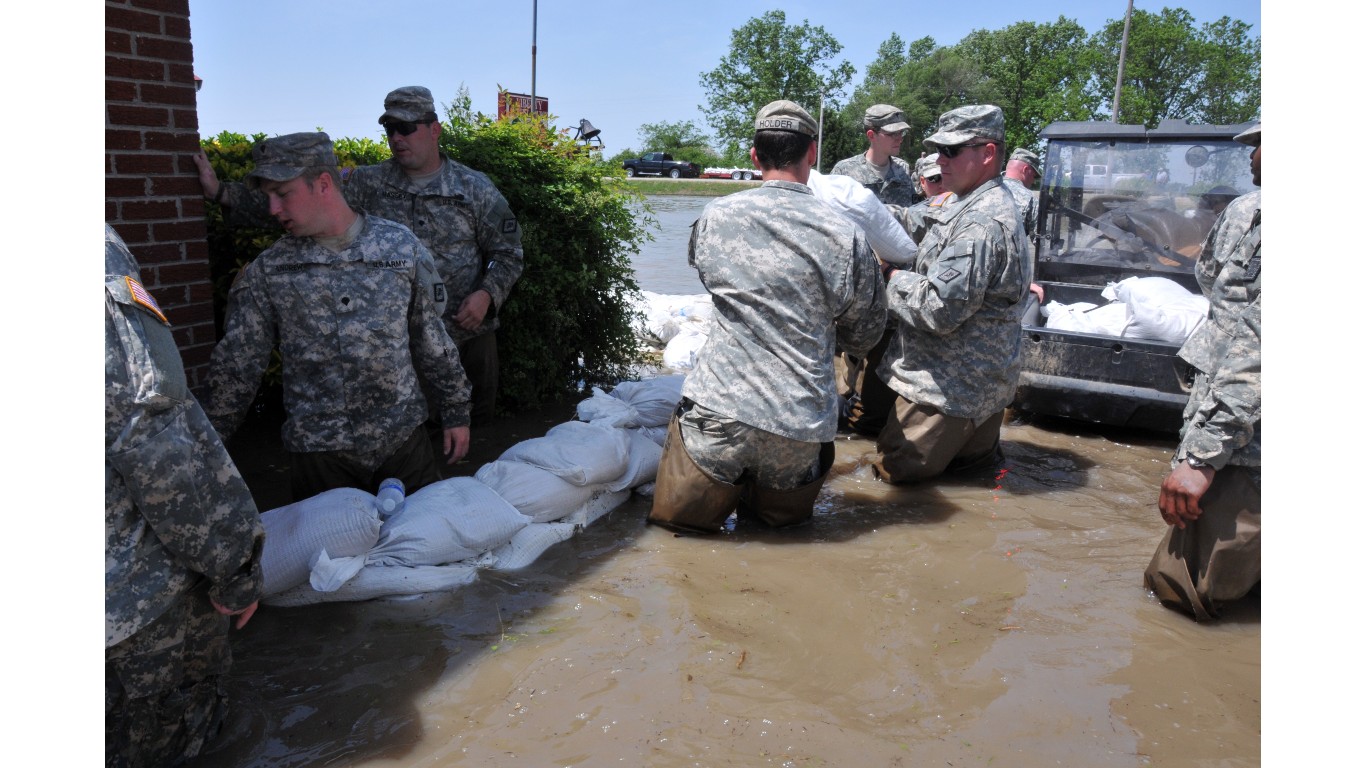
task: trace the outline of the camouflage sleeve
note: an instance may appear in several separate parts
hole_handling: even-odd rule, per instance
[[[1181,352],[1204,373],[1199,378],[1185,412],[1185,426],[1177,453],[1178,460],[1192,455],[1218,470],[1225,466],[1235,451],[1251,442],[1260,421],[1261,394],[1260,297],[1259,286],[1250,285],[1245,271],[1225,268],[1220,280],[1226,293],[1251,297],[1250,301],[1239,304],[1237,313],[1224,311],[1221,317],[1212,317],[1202,324]],[[1188,348],[1203,338],[1204,356],[1190,354]]]
[[[188,568],[211,579],[211,597],[233,610],[242,609],[259,598],[262,587],[260,558],[264,535],[252,496],[197,400],[183,386],[183,370],[169,328],[127,310],[123,316],[126,342],[107,351],[128,373],[126,380],[133,383],[116,410],[120,423],[108,425],[110,438],[106,450],[106,462],[118,474],[139,514],[148,522],[160,542]]]
[[[881,273],[871,249],[860,231],[856,236],[854,254],[850,271],[850,301],[844,312],[837,318],[836,329],[838,347],[851,355],[858,357],[865,355],[881,338],[886,326],[887,300]]]
[[[925,214],[929,209],[923,205],[903,206],[892,204],[886,204],[887,209],[892,216],[905,230],[914,242],[920,243],[928,229],[929,223],[926,218]]]
[[[236,431],[253,400],[270,359],[276,340],[276,325],[260,300],[263,288],[259,283],[261,269],[259,259],[244,266],[230,292],[223,337],[212,352],[208,381],[209,395],[205,409],[215,429],[226,440]]]
[[[887,285],[889,311],[900,321],[920,330],[941,335],[952,333],[981,308],[995,270],[997,248],[992,239],[974,225],[943,245],[927,264],[923,274],[908,270],[894,272]]]
[[[267,196],[262,192],[248,188],[244,183],[236,181],[230,182],[224,181],[221,202],[224,209],[224,222],[230,227],[250,227],[270,229],[281,231],[279,223],[269,212],[269,204]]]
[[[445,328],[440,307],[444,305],[444,300],[438,305],[438,297],[444,294],[444,284],[437,275],[434,261],[428,249],[415,242],[416,263],[412,300],[409,313],[409,335],[416,366],[437,391],[443,429],[470,425],[470,397],[471,387],[460,360],[458,349]]]
[[[480,257],[485,260],[483,275],[478,287],[487,291],[492,299],[490,314],[495,315],[504,304],[512,288],[523,272],[524,262],[520,227],[504,196],[490,184],[489,189],[490,194],[482,211],[479,236]]]

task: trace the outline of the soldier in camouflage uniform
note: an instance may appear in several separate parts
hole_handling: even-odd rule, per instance
[[[865,152],[839,161],[831,168],[830,173],[848,176],[860,182],[885,204],[910,206],[923,197],[917,192],[909,163],[899,156],[902,143],[910,127],[902,111],[891,105],[880,104],[869,107],[865,112],[863,124],[870,146]]]
[[[218,682],[231,663],[228,616],[238,616],[237,627],[242,628],[255,612],[262,588],[260,558],[264,535],[252,497],[223,445],[188,387],[171,328],[152,296],[140,285],[138,266],[120,237],[106,224],[106,765],[172,765],[195,755],[220,726],[225,701]]]
[[[1007,190],[1015,200],[1019,208],[1022,224],[1024,225],[1027,238],[1033,237],[1037,221],[1038,199],[1031,191],[1035,183],[1041,176],[1041,160],[1035,153],[1023,148],[1018,148],[1010,155],[1003,177],[1003,181]]]
[[[300,133],[269,139],[252,148],[256,165],[248,180],[267,194],[272,212],[289,232],[243,269],[231,291],[224,336],[212,353],[208,413],[224,436],[232,434],[251,403],[277,341],[282,355],[287,418],[282,429],[284,445],[291,455],[291,485],[296,501],[335,487],[375,488],[384,477],[399,477],[411,492],[441,478],[432,447],[423,427],[428,407],[417,378],[419,370],[436,389],[443,433],[443,448],[451,464],[465,455],[469,445],[469,387],[455,346],[441,321],[442,283],[429,252],[404,225],[352,210],[341,195],[332,143],[325,133]]]
[[[1021,321],[1033,269],[1015,202],[999,180],[1004,138],[1002,110],[992,105],[969,105],[941,115],[936,131],[923,143],[938,155],[945,187],[956,196],[952,204],[893,210],[919,247],[913,269],[888,269],[888,311],[899,320],[898,331],[877,372],[898,395],[892,416],[879,436],[873,469],[886,482],[904,483],[930,479],[949,469],[966,469],[989,462],[998,454],[999,435],[1005,407],[1012,401],[1020,369]]]
[[[943,186],[942,172],[938,164],[938,153],[931,153],[919,159],[915,167],[915,175],[917,183],[925,196],[921,203],[925,203],[944,194],[945,190]]]
[[[1167,606],[1184,611],[1201,621],[1219,617],[1221,605],[1247,595],[1260,581],[1260,444],[1261,440],[1260,337],[1260,190],[1238,197],[1223,212],[1206,239],[1194,271],[1210,306],[1208,315],[1178,352],[1197,372],[1184,417],[1181,440],[1159,494],[1159,512],[1169,528],[1144,574],[1144,583]],[[1254,147],[1251,162],[1254,184],[1260,185],[1260,127],[1260,122],[1234,139]]]
[[[523,270],[521,230],[506,200],[486,175],[441,155],[438,142],[442,130],[429,89],[410,85],[388,93],[379,122],[385,128],[393,155],[387,162],[351,169],[344,179],[343,193],[353,207],[406,225],[431,252],[449,299],[443,318],[451,338],[457,343],[463,365],[472,383],[471,420],[475,426],[493,417],[498,386],[497,330],[500,324],[498,313]],[[265,199],[240,184],[220,184],[202,152],[197,158],[205,194],[232,208],[232,221],[262,223],[265,212]]]
[[[781,99],[763,107],[757,114],[752,158],[764,172],[763,186],[712,201],[693,227],[688,256],[716,305],[713,328],[682,388],[683,402],[670,424],[649,521],[679,530],[715,534],[737,505],[742,516],[754,515],[772,527],[807,521],[833,459],[838,409],[833,367],[835,343],[863,355],[882,335],[886,318],[885,298],[875,258],[861,230],[815,198],[805,183],[815,160],[816,123],[802,107]]]
[[[851,177],[860,182],[884,204],[910,206],[922,198],[909,164],[899,156],[904,138],[910,127],[902,111],[891,105],[880,104],[868,107],[862,123],[870,146],[866,152],[841,160],[829,172]],[[891,318],[881,340],[865,356],[855,356],[840,348],[835,361],[837,391],[841,399],[840,429],[875,436],[882,427],[894,396],[875,375],[876,368],[894,332],[894,322]]]

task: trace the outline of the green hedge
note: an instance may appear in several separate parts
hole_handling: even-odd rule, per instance
[[[487,174],[507,199],[523,230],[524,272],[500,312],[499,348],[500,372],[499,411],[505,413],[586,394],[594,386],[608,387],[631,376],[633,366],[639,363],[631,298],[639,293],[630,259],[648,236],[632,210],[643,198],[618,179],[604,177],[581,146],[537,120],[492,120],[482,116],[465,117],[453,110],[443,128],[442,149],[450,157]],[[219,205],[208,205],[210,263],[220,335],[227,293],[236,272],[282,234],[280,229],[226,228]],[[267,137],[224,132],[202,143],[221,180],[240,180],[252,169],[251,145]],[[368,139],[334,139],[339,162],[344,167],[378,163],[390,157],[387,145]],[[268,374],[268,383],[278,384],[278,363]]]

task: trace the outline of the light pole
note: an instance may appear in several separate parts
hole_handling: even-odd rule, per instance
[[[537,0],[533,0],[533,29],[531,54],[531,112],[536,115],[536,56],[537,50],[536,43],[537,21]]]
[[[1120,50],[1118,68],[1112,112],[1112,122],[1119,123],[1120,117],[1120,99],[1124,70],[1133,4],[1133,0],[1129,0],[1125,20]]]

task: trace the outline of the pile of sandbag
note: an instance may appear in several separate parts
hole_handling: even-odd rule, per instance
[[[1109,283],[1100,294],[1111,302],[1104,305],[1082,302],[1065,305],[1055,301],[1047,303],[1041,310],[1046,318],[1045,326],[1050,329],[1182,344],[1208,314],[1209,304],[1203,296],[1192,293],[1175,281],[1160,277],[1130,277],[1116,283]]]
[[[637,339],[648,348],[662,351],[664,366],[672,370],[686,372],[695,367],[697,354],[707,339],[714,308],[709,294],[684,295],[667,295],[642,290],[642,298],[635,308],[643,317],[643,322],[635,328]]]
[[[472,582],[481,568],[512,570],[529,565],[553,544],[566,540],[624,502],[635,489],[652,489],[669,418],[681,399],[682,375],[620,384],[609,393],[598,390],[578,407],[579,419],[555,426],[542,437],[521,441],[470,476],[436,482],[408,496],[399,512],[381,519],[374,495],[359,489],[335,489],[261,515],[266,534],[262,560],[266,605],[291,606],[336,601],[352,601],[447,590]]]

